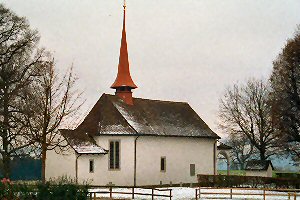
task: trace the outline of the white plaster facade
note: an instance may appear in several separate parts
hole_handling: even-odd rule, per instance
[[[76,164],[76,157],[75,152],[74,150],[70,148],[70,149],[62,154],[59,154],[54,151],[56,150],[47,151],[46,164],[46,179],[48,180],[51,178],[55,178],[65,176],[71,177],[71,178],[75,179],[76,175],[76,168],[75,170]]]
[[[273,166],[269,165],[267,170],[245,170],[245,175],[248,176],[255,176],[268,177],[272,177],[272,171],[273,173],[272,167]]]
[[[54,150],[47,152],[46,167],[46,179],[55,178],[65,175],[76,179],[76,157],[78,157],[78,182],[88,181],[92,185],[105,185],[112,184],[120,186],[137,186],[150,185],[188,183],[193,183],[197,182],[197,174],[214,174],[216,154],[215,149],[215,139],[210,139],[190,137],[183,137],[131,136],[97,136],[94,138],[98,145],[105,149],[109,149],[109,142],[117,140],[120,142],[120,170],[109,170],[109,154],[97,154],[93,155],[89,154],[76,154],[74,150],[67,155],[56,154]],[[166,157],[166,172],[160,172],[160,161],[161,157]],[[94,173],[89,173],[89,160],[94,159]],[[195,164],[195,176],[190,175],[190,164]],[[135,151],[136,153],[136,177],[135,174]],[[135,149],[135,140],[136,142],[136,152]]]
[[[158,185],[161,181],[162,184],[177,183],[183,182],[184,183],[198,182],[196,176],[190,176],[190,164],[195,164],[195,174],[214,174],[214,140],[210,139],[191,138],[185,137],[181,138],[175,137],[163,137],[159,138],[155,137],[140,137],[137,141],[137,185]],[[160,157],[166,157],[166,172],[160,172]]]

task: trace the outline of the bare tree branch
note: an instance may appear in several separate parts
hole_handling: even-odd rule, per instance
[[[274,131],[271,114],[271,107],[269,104],[269,95],[270,91],[269,86],[262,81],[253,79],[248,81],[245,85],[241,85],[235,84],[232,88],[228,88],[224,96],[220,101],[219,117],[220,121],[220,127],[225,133],[229,134],[229,139],[236,143],[234,139],[238,139],[239,142],[248,143],[250,151],[245,159],[249,159],[251,153],[253,158],[256,152],[261,160],[265,160],[274,154],[275,150],[278,146],[276,142],[277,138]],[[236,158],[241,163],[246,161],[241,158],[245,156],[242,149],[237,146],[236,149]],[[255,146],[255,151],[251,149]]]

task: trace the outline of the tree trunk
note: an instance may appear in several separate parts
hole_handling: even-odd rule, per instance
[[[5,151],[2,156],[3,156],[3,163],[4,177],[6,178],[10,178],[11,173],[10,170],[10,157]],[[4,148],[8,149],[4,146],[7,146],[8,145],[3,145],[3,150]]]
[[[46,163],[46,155],[47,149],[46,144],[46,140],[43,140],[42,147],[42,178],[41,176],[42,180],[42,183],[45,183],[46,181],[45,173]]]
[[[46,167],[46,162],[47,144],[47,129],[49,122],[48,103],[49,105],[48,92],[46,89],[46,100],[45,105],[46,105],[44,110],[43,117],[43,121],[42,138],[42,183],[45,183],[46,181],[45,173]]]
[[[7,86],[4,86],[3,101],[3,130],[2,134],[3,148],[3,155],[2,153],[3,159],[3,163],[4,177],[9,178],[10,176],[10,163],[9,146],[8,135],[9,123],[9,119],[8,100],[8,91]]]
[[[240,170],[244,170],[245,168],[245,162],[241,163],[240,164]]]
[[[264,149],[260,149],[260,159],[261,161],[265,161],[266,159],[265,152],[267,151]]]

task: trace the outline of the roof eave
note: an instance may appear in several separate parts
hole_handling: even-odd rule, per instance
[[[137,133],[129,134],[110,134],[100,133],[102,134],[97,133],[97,136],[103,136],[101,135],[110,136],[147,136],[164,137],[176,137],[185,138],[183,137],[190,138],[198,138],[215,139],[220,139],[219,135],[218,137],[208,136],[190,136],[174,135],[162,135],[146,134]]]

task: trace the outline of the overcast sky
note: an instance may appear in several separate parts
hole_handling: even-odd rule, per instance
[[[226,87],[231,85],[238,81],[242,82],[251,77],[267,78],[272,68],[272,62],[276,57],[288,38],[292,37],[297,25],[300,24],[300,0],[127,0],[127,36],[131,75],[138,87],[132,94],[136,97],[155,99],[188,102],[192,107],[213,130],[220,133],[217,127],[217,113],[220,99]],[[87,101],[85,108],[90,110],[102,93],[115,93],[110,87],[116,77],[119,53],[122,23],[122,0],[0,0],[9,8],[21,16],[26,16],[32,27],[37,29],[40,33],[41,37],[40,45],[46,48],[54,53],[58,67],[63,71],[73,63],[78,77],[80,87],[84,88]]]

